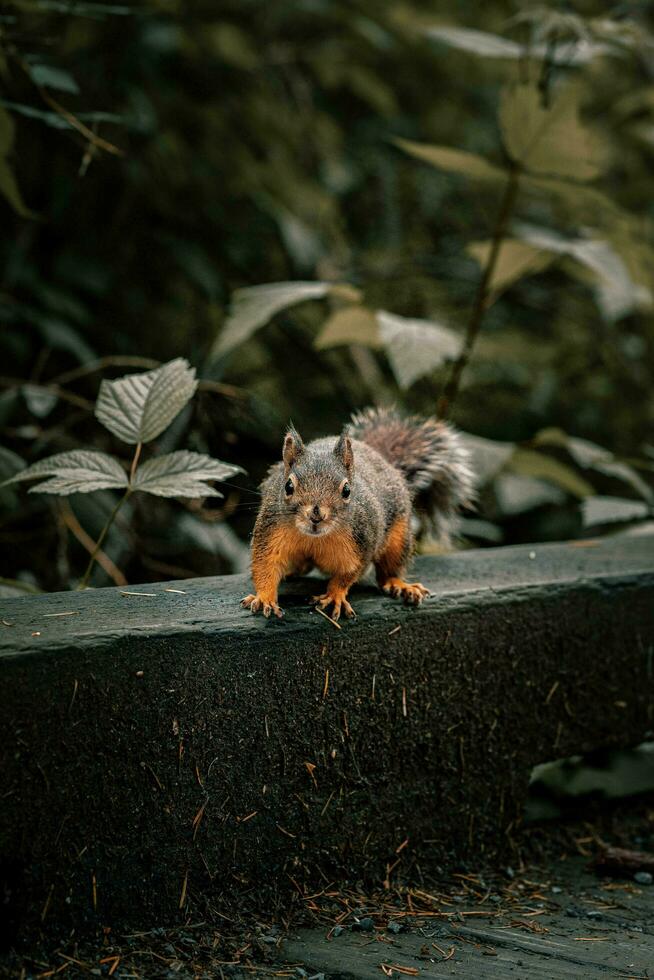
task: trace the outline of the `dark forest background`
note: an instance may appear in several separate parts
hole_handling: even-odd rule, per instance
[[[327,0],[109,3],[19,0],[3,5],[0,20],[0,317],[0,475],[4,477],[46,455],[83,446],[130,457],[92,415],[100,381],[184,356],[197,368],[200,386],[194,402],[156,442],[155,453],[186,447],[241,465],[248,473],[222,486],[225,499],[172,501],[135,494],[112,527],[91,583],[101,585],[239,570],[245,566],[259,480],[279,454],[283,429],[291,419],[306,438],[339,430],[351,411],[377,400],[432,414],[452,366],[447,338],[464,337],[509,172],[523,134],[543,113],[543,138],[537,157],[519,159],[522,177],[503,235],[507,247],[492,283],[482,329],[448,417],[469,436],[482,483],[478,510],[464,520],[462,546],[589,536],[651,514],[654,479],[654,248],[654,48],[649,3],[602,4],[418,3]],[[4,592],[75,587],[116,497],[110,491],[64,497],[29,494],[25,485],[0,489],[0,570]],[[323,296],[252,315],[252,298],[233,291],[267,282],[324,282]],[[413,142],[449,147],[475,155],[423,160]]]

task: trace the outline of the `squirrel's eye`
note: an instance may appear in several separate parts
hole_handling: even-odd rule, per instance
[[[285,492],[287,496],[291,496],[294,492],[295,487],[293,481],[289,478],[285,485]]]
[[[343,499],[347,499],[349,498],[351,493],[351,489],[348,483],[346,482],[343,486],[341,491]]]

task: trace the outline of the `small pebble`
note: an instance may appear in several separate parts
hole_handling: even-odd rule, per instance
[[[556,885],[551,887],[551,892],[554,894],[559,894],[562,892],[562,888],[559,886],[557,886]]]
[[[337,925],[333,928],[332,933],[332,934],[335,938],[339,936],[345,931],[343,926],[339,925]]]
[[[392,920],[388,922],[387,929],[390,932],[394,934],[398,934],[406,930],[406,926],[402,923]]]
[[[643,871],[638,871],[633,876],[635,882],[641,885],[648,886],[652,885],[654,879],[653,875],[649,872]]]
[[[534,551],[530,551],[528,556],[530,560],[534,560],[536,558],[536,554]]]
[[[585,913],[588,918],[599,919],[603,918],[602,912],[595,910],[590,910]]]
[[[374,931],[374,922],[372,918],[368,917],[365,917],[353,923],[352,929],[356,931],[370,932]]]

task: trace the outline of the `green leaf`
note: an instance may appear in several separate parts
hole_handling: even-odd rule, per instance
[[[27,595],[41,594],[41,590],[29,582],[24,582],[20,580],[5,578],[0,578],[0,598],[8,598],[21,597]]]
[[[7,485],[21,481],[51,477],[45,482],[31,488],[29,492],[42,492],[60,494],[67,494],[79,492],[86,493],[101,489],[117,489],[126,488],[128,484],[127,475],[116,459],[104,453],[93,451],[76,450],[68,452],[60,453],[39,461],[17,473],[1,485]]]
[[[489,288],[494,300],[505,290],[518,280],[541,271],[547,267],[553,260],[553,256],[546,250],[540,249],[523,241],[512,239],[504,239],[501,244]],[[465,250],[479,263],[482,269],[486,266],[492,245],[490,241],[471,242]]]
[[[560,505],[565,503],[565,494],[561,489],[550,482],[534,477],[509,472],[499,473],[494,483],[493,488],[497,503],[503,515],[514,515],[521,514],[548,504]]]
[[[69,130],[76,128],[70,122],[57,112],[42,109],[5,99],[0,99],[0,106],[10,108],[13,112],[29,118],[36,119],[55,129]],[[77,119],[89,124],[96,123],[106,123],[125,124],[128,117],[101,111],[93,111],[89,112],[81,112],[76,114]]]
[[[548,446],[559,447],[567,450],[576,463],[580,466],[585,468],[592,467],[599,462],[607,462],[613,460],[613,454],[608,450],[591,441],[568,435],[565,431],[555,428],[547,428],[537,433],[533,440],[535,447]]]
[[[393,142],[397,147],[412,156],[436,168],[478,180],[494,182],[504,182],[508,178],[505,170],[490,163],[482,157],[472,153],[444,146],[420,143],[396,137]]]
[[[351,305],[338,310],[331,314],[323,325],[322,329],[315,342],[315,348],[324,349],[345,344],[359,344],[375,348],[381,347],[381,341],[378,320],[373,311],[366,307],[359,305]]]
[[[515,230],[519,237],[535,248],[568,257],[584,269],[590,271],[598,305],[605,318],[611,323],[641,308],[651,305],[652,296],[649,290],[633,281],[623,260],[608,241],[597,239],[568,239],[551,230],[524,224],[517,224]],[[574,273],[575,265],[568,269]]]
[[[590,483],[584,479],[569,466],[550,456],[536,451],[522,448],[517,448],[510,460],[509,467],[512,471],[523,475],[539,478],[560,487],[570,494],[580,499],[594,495],[594,489]]]
[[[558,214],[566,223],[573,221],[580,225],[584,224],[605,229],[613,229],[617,223],[633,224],[633,215],[625,211],[611,198],[591,185],[549,177],[538,177],[524,173],[520,179],[520,186],[535,195],[544,196],[552,203]]]
[[[527,47],[500,36],[472,29],[446,26],[431,26],[424,29],[424,34],[431,39],[437,40],[457,49],[486,57],[516,59],[524,58],[529,53]]]
[[[651,510],[645,503],[628,499],[608,496],[592,496],[582,502],[582,515],[584,526],[589,527],[594,525],[642,520],[651,515]]]
[[[542,61],[546,56],[555,64],[562,64],[566,66],[586,64],[596,56],[611,53],[609,45],[596,43],[583,38],[576,39],[573,44],[561,44],[554,46],[547,46],[543,44],[528,45],[520,44],[501,36],[468,28],[445,26],[431,26],[424,29],[424,34],[431,39],[442,42],[457,49],[484,57],[500,59],[519,60],[530,58]]]
[[[75,94],[79,94],[79,87],[70,73],[60,68],[41,64],[32,64],[29,69],[32,79],[37,86]]]
[[[57,403],[58,399],[57,393],[51,389],[45,386],[29,383],[22,386],[22,393],[29,411],[38,418],[45,418],[53,409]]]
[[[223,497],[222,493],[202,481],[211,480],[224,480],[239,472],[244,472],[241,467],[214,459],[210,456],[189,451],[178,451],[149,460],[137,469],[132,485],[133,489],[164,497],[204,497],[208,496]]]
[[[654,502],[654,494],[648,485],[634,468],[628,464],[619,460],[608,450],[588,440],[570,436],[560,429],[551,428],[543,430],[537,434],[533,441],[535,446],[553,446],[565,449],[578,466],[600,473],[628,485],[644,500],[650,503]]]
[[[590,180],[596,177],[606,168],[606,153],[598,137],[579,120],[579,92],[576,86],[569,85],[555,95],[552,104],[546,108],[543,104],[541,91],[535,85],[515,84],[504,89],[500,103],[499,118],[504,144],[510,158],[529,172],[571,178],[581,181]]]
[[[334,284],[326,282],[279,282],[240,289],[235,291],[232,298],[232,309],[214,345],[210,355],[211,360],[225,356],[238,346],[250,338],[257,330],[268,322],[280,311],[309,300],[320,299],[345,287],[352,292],[354,288],[344,284]],[[361,295],[355,290],[356,298]]]
[[[163,432],[190,400],[196,389],[195,369],[190,367],[186,359],[178,358],[152,371],[129,375],[113,381],[102,380],[94,414],[102,424],[121,440],[129,444],[150,442]]]
[[[406,318],[381,310],[376,313],[380,338],[385,349],[392,369],[400,387],[407,388],[418,378],[427,374],[446,361],[456,358],[460,352],[462,341],[460,336],[448,327],[434,321]]]

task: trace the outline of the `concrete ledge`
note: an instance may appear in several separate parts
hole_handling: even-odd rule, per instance
[[[282,601],[288,615],[282,622],[267,622],[239,609],[237,600],[248,590],[244,575],[133,587],[127,597],[116,589],[21,598],[0,603],[0,624],[1,756],[0,858],[13,926],[25,937],[37,930],[164,924],[186,915],[206,916],[221,895],[245,894],[252,903],[281,901],[296,882],[323,883],[338,876],[379,881],[473,860],[495,859],[513,845],[533,764],[580,751],[637,743],[651,727],[654,644],[654,536],[479,551],[416,561],[415,574],[437,594],[419,610],[409,610],[363,586],[352,594],[359,619],[339,630],[305,605],[316,583],[296,582]]]

